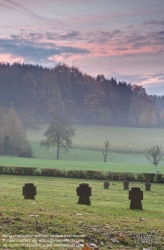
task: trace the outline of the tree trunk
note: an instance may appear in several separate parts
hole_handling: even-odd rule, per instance
[[[106,162],[106,160],[107,156],[105,154],[104,156],[104,162]]]
[[[104,161],[105,162],[106,162],[107,156],[107,149],[104,151],[103,149]]]
[[[58,142],[57,147],[57,154],[56,159],[59,160],[59,150],[60,146]]]
[[[157,166],[155,166],[156,168],[156,177],[159,173],[159,171]]]

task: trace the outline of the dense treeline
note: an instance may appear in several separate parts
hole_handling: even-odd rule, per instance
[[[26,126],[26,127],[31,126],[35,122],[47,122],[55,112],[63,113],[69,116],[74,123],[99,124],[105,125],[128,126],[164,126],[164,97],[153,96],[149,96],[143,87],[138,85],[132,85],[125,82],[117,82],[115,78],[107,79],[102,75],[98,75],[96,79],[86,74],[83,74],[77,67],[69,67],[64,64],[59,64],[53,68],[44,68],[40,66],[29,65],[14,63],[13,65],[0,63],[0,105],[5,112],[13,105],[17,113]]]

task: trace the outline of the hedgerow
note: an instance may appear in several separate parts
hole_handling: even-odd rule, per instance
[[[127,180],[132,181],[143,182],[160,183],[164,183],[164,174],[160,174],[156,175],[155,173],[141,173],[121,172],[103,171],[83,170],[64,170],[53,168],[47,168],[27,167],[18,167],[4,166],[0,166],[0,174],[11,175],[20,175],[41,176],[60,177],[71,178],[92,179],[100,180],[121,181]]]

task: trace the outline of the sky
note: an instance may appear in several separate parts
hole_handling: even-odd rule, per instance
[[[164,95],[164,0],[45,0],[0,0],[0,62],[15,63],[13,62],[36,64],[52,68],[59,63],[64,63],[71,67],[72,66],[78,67],[82,72],[95,77],[99,74],[103,74],[107,79],[114,78],[118,81],[124,81],[128,83],[142,85],[146,90],[148,94]]]

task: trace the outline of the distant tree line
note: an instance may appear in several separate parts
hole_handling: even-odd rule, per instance
[[[55,113],[64,114],[71,118],[73,123],[88,124],[110,125],[115,126],[139,126],[143,127],[164,126],[164,97],[153,96],[149,96],[141,85],[133,85],[118,81],[114,78],[106,79],[103,75],[99,75],[95,78],[83,73],[77,67],[69,67],[64,64],[59,64],[50,69],[35,65],[14,63],[13,65],[1,63],[0,66],[0,105],[3,109],[5,113],[10,109],[12,104],[17,113],[27,128],[33,126],[37,122],[49,122],[52,117]]]

